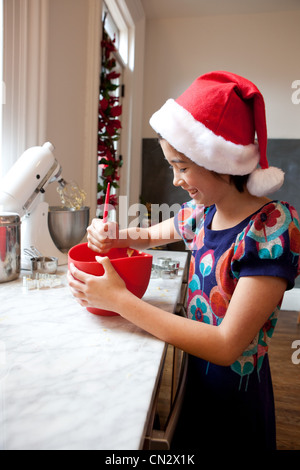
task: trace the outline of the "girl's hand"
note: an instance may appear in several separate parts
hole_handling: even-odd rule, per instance
[[[115,270],[111,264],[109,258],[96,257],[96,260],[103,266],[104,270],[103,276],[94,276],[83,272],[79,270],[71,263],[67,276],[67,277],[70,288],[73,295],[79,304],[85,307],[89,307],[115,311],[118,297],[123,293],[128,292],[125,283]]]
[[[116,247],[119,239],[119,227],[117,223],[112,222],[108,222],[104,223],[101,219],[93,219],[92,223],[87,229],[88,247],[94,251],[103,254],[107,253],[112,248]]]

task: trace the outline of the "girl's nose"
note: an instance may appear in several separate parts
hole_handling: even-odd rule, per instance
[[[183,185],[184,183],[184,181],[180,175],[181,174],[178,174],[174,172],[173,180],[173,184],[175,187],[179,187]]]

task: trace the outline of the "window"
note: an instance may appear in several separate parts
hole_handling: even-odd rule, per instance
[[[102,19],[103,21],[105,16],[105,27],[106,31],[112,40],[116,39],[115,40],[115,45],[117,49],[119,49],[120,37],[120,32],[108,8],[105,2],[103,5],[103,12]]]
[[[128,227],[129,219],[129,207],[139,201],[142,169],[141,161],[142,124],[143,102],[143,84],[144,62],[146,19],[143,7],[139,0],[130,1],[124,0],[105,0],[107,6],[119,31],[119,47],[118,52],[124,65],[123,72],[123,82],[125,86],[125,96],[122,103],[122,128],[121,153],[123,157],[123,164],[119,184],[120,188],[118,192],[122,199],[118,201],[123,204],[118,207],[117,219],[121,229]]]
[[[98,172],[98,204],[97,215],[101,217],[108,180],[111,185],[111,195],[110,202],[113,206],[117,207],[117,196],[118,182],[120,175],[120,169],[122,165],[121,148],[121,128],[117,127],[121,120],[121,111],[116,114],[110,111],[121,109],[122,103],[122,94],[123,72],[125,64],[120,54],[121,33],[106,3],[103,6],[102,24],[104,24],[103,39],[105,38],[105,44],[112,41],[115,49],[112,53],[109,46],[105,46],[102,50],[101,77],[100,104],[99,126],[98,133],[98,157],[99,161]],[[115,213],[110,213],[111,218],[115,218]],[[109,78],[113,74],[117,76],[113,78]],[[107,65],[114,61],[114,65]]]
[[[128,26],[125,20],[124,15],[117,4],[116,0],[105,0],[105,3],[103,0],[103,17],[106,13],[106,32],[110,35],[111,39],[116,38],[116,42],[115,44],[118,52],[119,58],[118,60],[125,66],[128,64],[128,59],[129,37]]]

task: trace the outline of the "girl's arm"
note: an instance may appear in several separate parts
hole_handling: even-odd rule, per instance
[[[153,247],[171,243],[181,239],[177,233],[174,224],[174,217],[156,225],[146,228],[133,227],[119,231],[118,224],[110,222],[108,223],[104,223],[99,219],[94,219],[87,230],[89,247],[95,251],[95,252],[104,254],[113,248],[124,248],[129,247],[140,250],[144,250]]]
[[[128,320],[162,340],[175,346],[189,353],[214,363],[225,366],[231,365],[249,345],[280,302],[288,283],[282,278],[262,276],[244,277],[239,280],[224,319],[219,326],[210,325],[171,314],[151,305],[136,297],[127,290],[125,284],[113,268],[108,258],[98,259],[104,265],[105,273],[102,277],[91,276],[71,267],[71,272],[68,276],[70,286],[73,294],[80,304],[84,306],[91,306],[115,311]]]

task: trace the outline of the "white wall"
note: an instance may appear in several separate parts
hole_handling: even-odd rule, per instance
[[[291,85],[293,81],[300,78],[300,71],[298,58],[300,39],[300,11],[243,15],[216,16],[193,18],[153,20],[147,22],[145,61],[143,137],[153,137],[154,133],[149,125],[149,118],[169,97],[175,98],[189,86],[196,77],[212,70],[227,70],[241,75],[253,81],[263,94],[266,102],[269,137],[276,138],[300,138],[300,105],[293,104],[291,100],[292,90]]]
[[[49,5],[49,49],[48,72],[47,121],[47,139],[55,145],[55,154],[63,168],[63,176],[67,181],[74,180],[82,187],[83,183],[84,156],[85,111],[86,89],[87,39],[88,15],[87,0],[50,0]],[[52,184],[47,191],[47,200],[52,204],[60,202],[56,192],[56,185]]]

